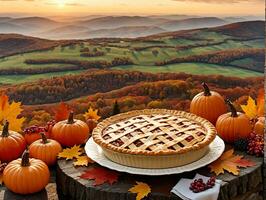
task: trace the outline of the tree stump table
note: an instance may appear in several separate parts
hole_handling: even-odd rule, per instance
[[[180,200],[180,198],[170,192],[171,190],[176,184],[180,178],[193,178],[196,173],[208,176],[211,176],[207,167],[202,168],[197,170],[176,175],[158,176],[144,176],[121,173],[117,182],[112,185],[106,184],[97,186],[93,186],[93,180],[86,180],[80,178],[81,173],[92,167],[99,166],[98,164],[92,164],[88,167],[73,167],[73,161],[58,160],[58,163],[56,176],[57,190],[59,199],[64,200],[66,199],[71,200],[136,200],[136,194],[129,193],[128,191],[137,181],[144,182],[151,186],[152,192],[144,200]],[[240,175],[236,176],[226,173],[217,177],[218,179],[222,180],[222,184],[219,196],[219,200],[262,200],[263,188],[263,179],[262,174],[263,158],[259,158],[247,155],[241,152],[237,152],[235,153],[245,155],[245,158],[249,159],[256,163],[255,167],[241,168]]]

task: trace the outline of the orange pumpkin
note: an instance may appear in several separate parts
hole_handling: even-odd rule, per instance
[[[204,87],[204,92],[202,92],[196,95],[192,100],[190,106],[190,112],[197,115],[202,117],[208,120],[213,124],[215,125],[216,122],[218,117],[223,114],[227,112],[227,110],[225,102],[223,98],[219,93],[212,91],[209,90],[209,88],[206,83],[202,83],[203,89]]]
[[[57,141],[62,145],[68,147],[74,146],[75,145],[79,145],[85,143],[89,136],[89,129],[88,125],[84,122],[83,121],[74,119],[74,114],[75,113],[71,112],[70,113],[68,120],[61,121],[55,124],[53,128],[52,129],[51,138]]]
[[[90,134],[97,125],[98,124],[97,120],[93,119],[89,119],[87,120],[86,121],[86,122],[89,128],[90,132]]]
[[[46,135],[44,133],[40,133],[42,138],[42,139],[36,141],[29,146],[29,149],[30,157],[42,160],[44,162],[49,166],[54,165],[56,162],[58,153],[62,151],[62,147],[61,146],[57,141],[51,139],[47,139]]]
[[[249,137],[252,131],[252,126],[248,117],[248,116],[240,112],[237,112],[233,104],[228,99],[227,102],[230,108],[231,112],[221,115],[218,119],[216,124],[216,128],[219,136],[225,141],[229,143],[232,143],[239,139],[245,139]]]
[[[9,122],[6,122],[3,128],[3,131],[0,131],[0,161],[5,162],[9,162],[20,157],[26,147],[26,142],[23,136],[20,134],[16,132],[8,130],[9,126]]]
[[[3,175],[3,180],[6,187],[10,190],[15,193],[22,194],[30,194],[41,191],[49,182],[50,174],[48,166],[42,161],[34,158],[29,159],[29,153],[27,149],[23,154],[22,157],[9,163],[4,170]]]
[[[45,132],[46,136],[47,137],[49,138],[49,133],[45,131],[45,127],[32,126],[27,128],[24,131],[24,137],[28,145],[29,145],[38,140],[42,138],[41,137],[39,133],[41,132]]]
[[[265,121],[265,117],[259,117],[257,122],[255,124],[254,128],[254,132],[259,135],[264,135],[264,129]]]

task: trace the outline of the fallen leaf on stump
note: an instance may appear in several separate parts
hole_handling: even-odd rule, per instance
[[[58,154],[58,158],[63,158],[67,160],[70,160],[75,158],[79,158],[82,153],[83,149],[78,145],[78,146],[76,145],[70,148],[63,149],[63,151]]]
[[[149,185],[145,183],[141,182],[136,182],[136,185],[129,189],[128,191],[132,193],[136,193],[137,194],[136,199],[136,200],[140,200],[147,196],[148,196],[148,195],[151,191],[151,189]]]
[[[97,168],[92,168],[88,170],[84,171],[84,173],[79,176],[83,179],[85,179],[94,180],[94,181],[93,185],[95,186],[100,185],[106,183],[112,184],[116,182],[117,182],[119,174],[118,172],[110,170],[100,167],[95,167]]]
[[[75,162],[72,164],[75,166],[88,166],[89,163],[94,163],[93,159],[92,161],[88,156],[79,156]]]
[[[234,155],[234,148],[223,153],[221,157],[217,160],[210,164],[209,167],[211,170],[211,172],[214,172],[217,176],[220,174],[224,174],[225,170],[226,171],[235,175],[239,175],[240,169],[238,168],[242,167],[244,168],[248,167],[255,166],[255,163],[249,160],[243,158],[243,156],[238,155]]]

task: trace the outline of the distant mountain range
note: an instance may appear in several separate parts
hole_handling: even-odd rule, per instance
[[[184,37],[182,36],[190,37],[197,33],[202,32],[203,35],[206,31],[211,32],[215,32],[235,37],[241,39],[248,39],[263,38],[265,33],[264,30],[264,21],[247,21],[243,22],[234,23],[216,27],[190,30],[186,30],[163,33],[157,33],[162,31],[162,29],[155,27],[151,27],[142,26],[126,28],[124,27],[109,30],[111,29],[92,30],[88,32],[84,32],[84,37],[89,34],[95,37],[104,37],[106,32],[107,32],[109,36],[120,36],[121,38],[125,34],[129,35],[132,34],[133,30],[138,30],[140,36],[140,32],[144,34],[148,32],[154,34],[141,38],[144,39],[150,39],[154,40],[159,39],[165,37]],[[5,56],[11,55],[24,52],[28,52],[38,50],[42,50],[57,46],[57,45],[70,43],[74,40],[51,40],[43,39],[21,35],[15,34],[0,34],[0,57]],[[57,30],[64,30],[61,34],[67,34],[72,35],[71,30],[78,30],[82,29],[84,31],[80,26],[72,26],[68,25],[70,26],[65,26],[58,29],[55,29],[50,33],[55,32],[61,33]],[[127,39],[130,41],[139,40],[138,39]]]
[[[120,38],[118,37],[130,38],[141,37],[164,32],[184,30],[200,28],[220,26],[234,22],[245,21],[244,18],[229,17],[225,18],[188,16],[184,15],[165,15],[159,16],[153,15],[155,16],[93,16],[69,18],[60,21],[42,17],[26,17],[22,18],[0,17],[0,33],[14,33],[49,39],[84,39],[104,37],[105,38]]]

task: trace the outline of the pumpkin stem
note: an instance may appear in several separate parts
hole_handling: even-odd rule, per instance
[[[22,157],[21,166],[24,167],[30,166],[29,157],[29,151],[26,149],[23,154]]]
[[[228,105],[230,109],[231,113],[231,117],[238,117],[238,115],[236,109],[233,104],[228,98],[226,101],[226,102]]]
[[[2,133],[2,137],[8,137],[9,135],[9,123],[7,120],[4,125]]]
[[[40,133],[42,140],[43,144],[49,143],[48,142],[47,138],[44,132],[42,132]]]
[[[68,122],[66,123],[70,124],[73,124],[74,122],[74,113],[72,110],[69,115]]]
[[[211,95],[208,85],[204,82],[203,81],[202,85],[204,89],[204,96],[211,96]]]

